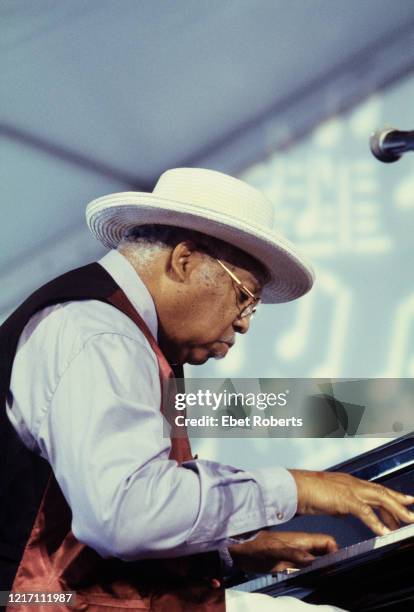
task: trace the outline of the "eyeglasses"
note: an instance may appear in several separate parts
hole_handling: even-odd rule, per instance
[[[245,318],[254,315],[256,311],[256,307],[260,302],[260,298],[257,298],[240,280],[222,261],[216,258],[216,260],[220,265],[229,275],[233,281],[234,281],[245,298],[249,298],[253,300],[252,302],[242,309],[239,315],[239,318]]]

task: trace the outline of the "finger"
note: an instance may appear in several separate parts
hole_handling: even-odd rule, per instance
[[[400,526],[400,522],[387,510],[383,508],[380,508],[379,511],[380,516],[383,522],[389,529],[394,530],[399,528]]]
[[[328,534],[303,532],[277,532],[279,539],[285,542],[290,546],[321,555],[338,550],[338,545],[334,537],[333,537]]]
[[[370,506],[371,505],[361,502],[355,502],[351,504],[350,510],[351,514],[352,514],[358,518],[373,531],[376,535],[381,536],[389,533],[390,529],[383,524]]]
[[[390,495],[400,503],[406,506],[409,506],[414,504],[414,496],[405,494],[400,492],[396,491],[393,489],[386,487],[387,490]]]
[[[270,569],[271,573],[280,572],[284,571],[291,568],[295,567],[293,563],[285,561],[280,561],[272,568]]]
[[[312,534],[303,534],[307,537],[303,538],[303,546],[299,546],[302,548],[314,554],[321,555],[337,551],[339,547],[334,537],[327,534],[319,533]]]
[[[283,561],[288,561],[292,562],[294,566],[307,566],[315,559],[314,555],[313,555],[306,551],[291,546],[287,546],[277,553]]]
[[[382,508],[393,514],[396,518],[405,522],[406,523],[414,523],[414,513],[409,510],[403,505],[398,502],[392,494],[390,494],[389,489],[380,485],[374,485],[374,489],[371,489],[368,501],[377,508]]]

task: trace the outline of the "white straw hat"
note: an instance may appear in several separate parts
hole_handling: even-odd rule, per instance
[[[311,288],[314,278],[313,270],[291,243],[273,231],[274,207],[260,191],[235,178],[216,171],[194,168],[178,168],[166,171],[159,179],[152,193],[136,192],[113,193],[99,198],[89,203],[86,210],[87,223],[93,235],[107,247],[116,248],[127,230],[137,225],[162,224],[192,229],[222,240],[239,248],[261,262],[270,274],[270,280],[262,292],[262,303],[286,302],[302,296]]]

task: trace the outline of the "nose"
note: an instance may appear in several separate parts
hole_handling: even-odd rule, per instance
[[[233,327],[234,329],[237,333],[244,334],[248,332],[250,325],[250,316],[245,316],[247,317],[240,318],[240,317],[234,320]]]

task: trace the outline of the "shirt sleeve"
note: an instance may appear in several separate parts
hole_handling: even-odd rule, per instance
[[[285,468],[274,468],[246,471],[207,460],[193,460],[180,465],[169,459],[170,441],[164,434],[164,418],[160,411],[160,384],[156,358],[144,341],[114,333],[102,333],[89,338],[67,366],[59,381],[35,436],[42,453],[49,461],[72,511],[72,530],[77,538],[93,548],[104,557],[113,556],[126,560],[156,557],[171,557],[227,547],[262,528],[289,520],[296,511],[297,495],[294,479]]]

